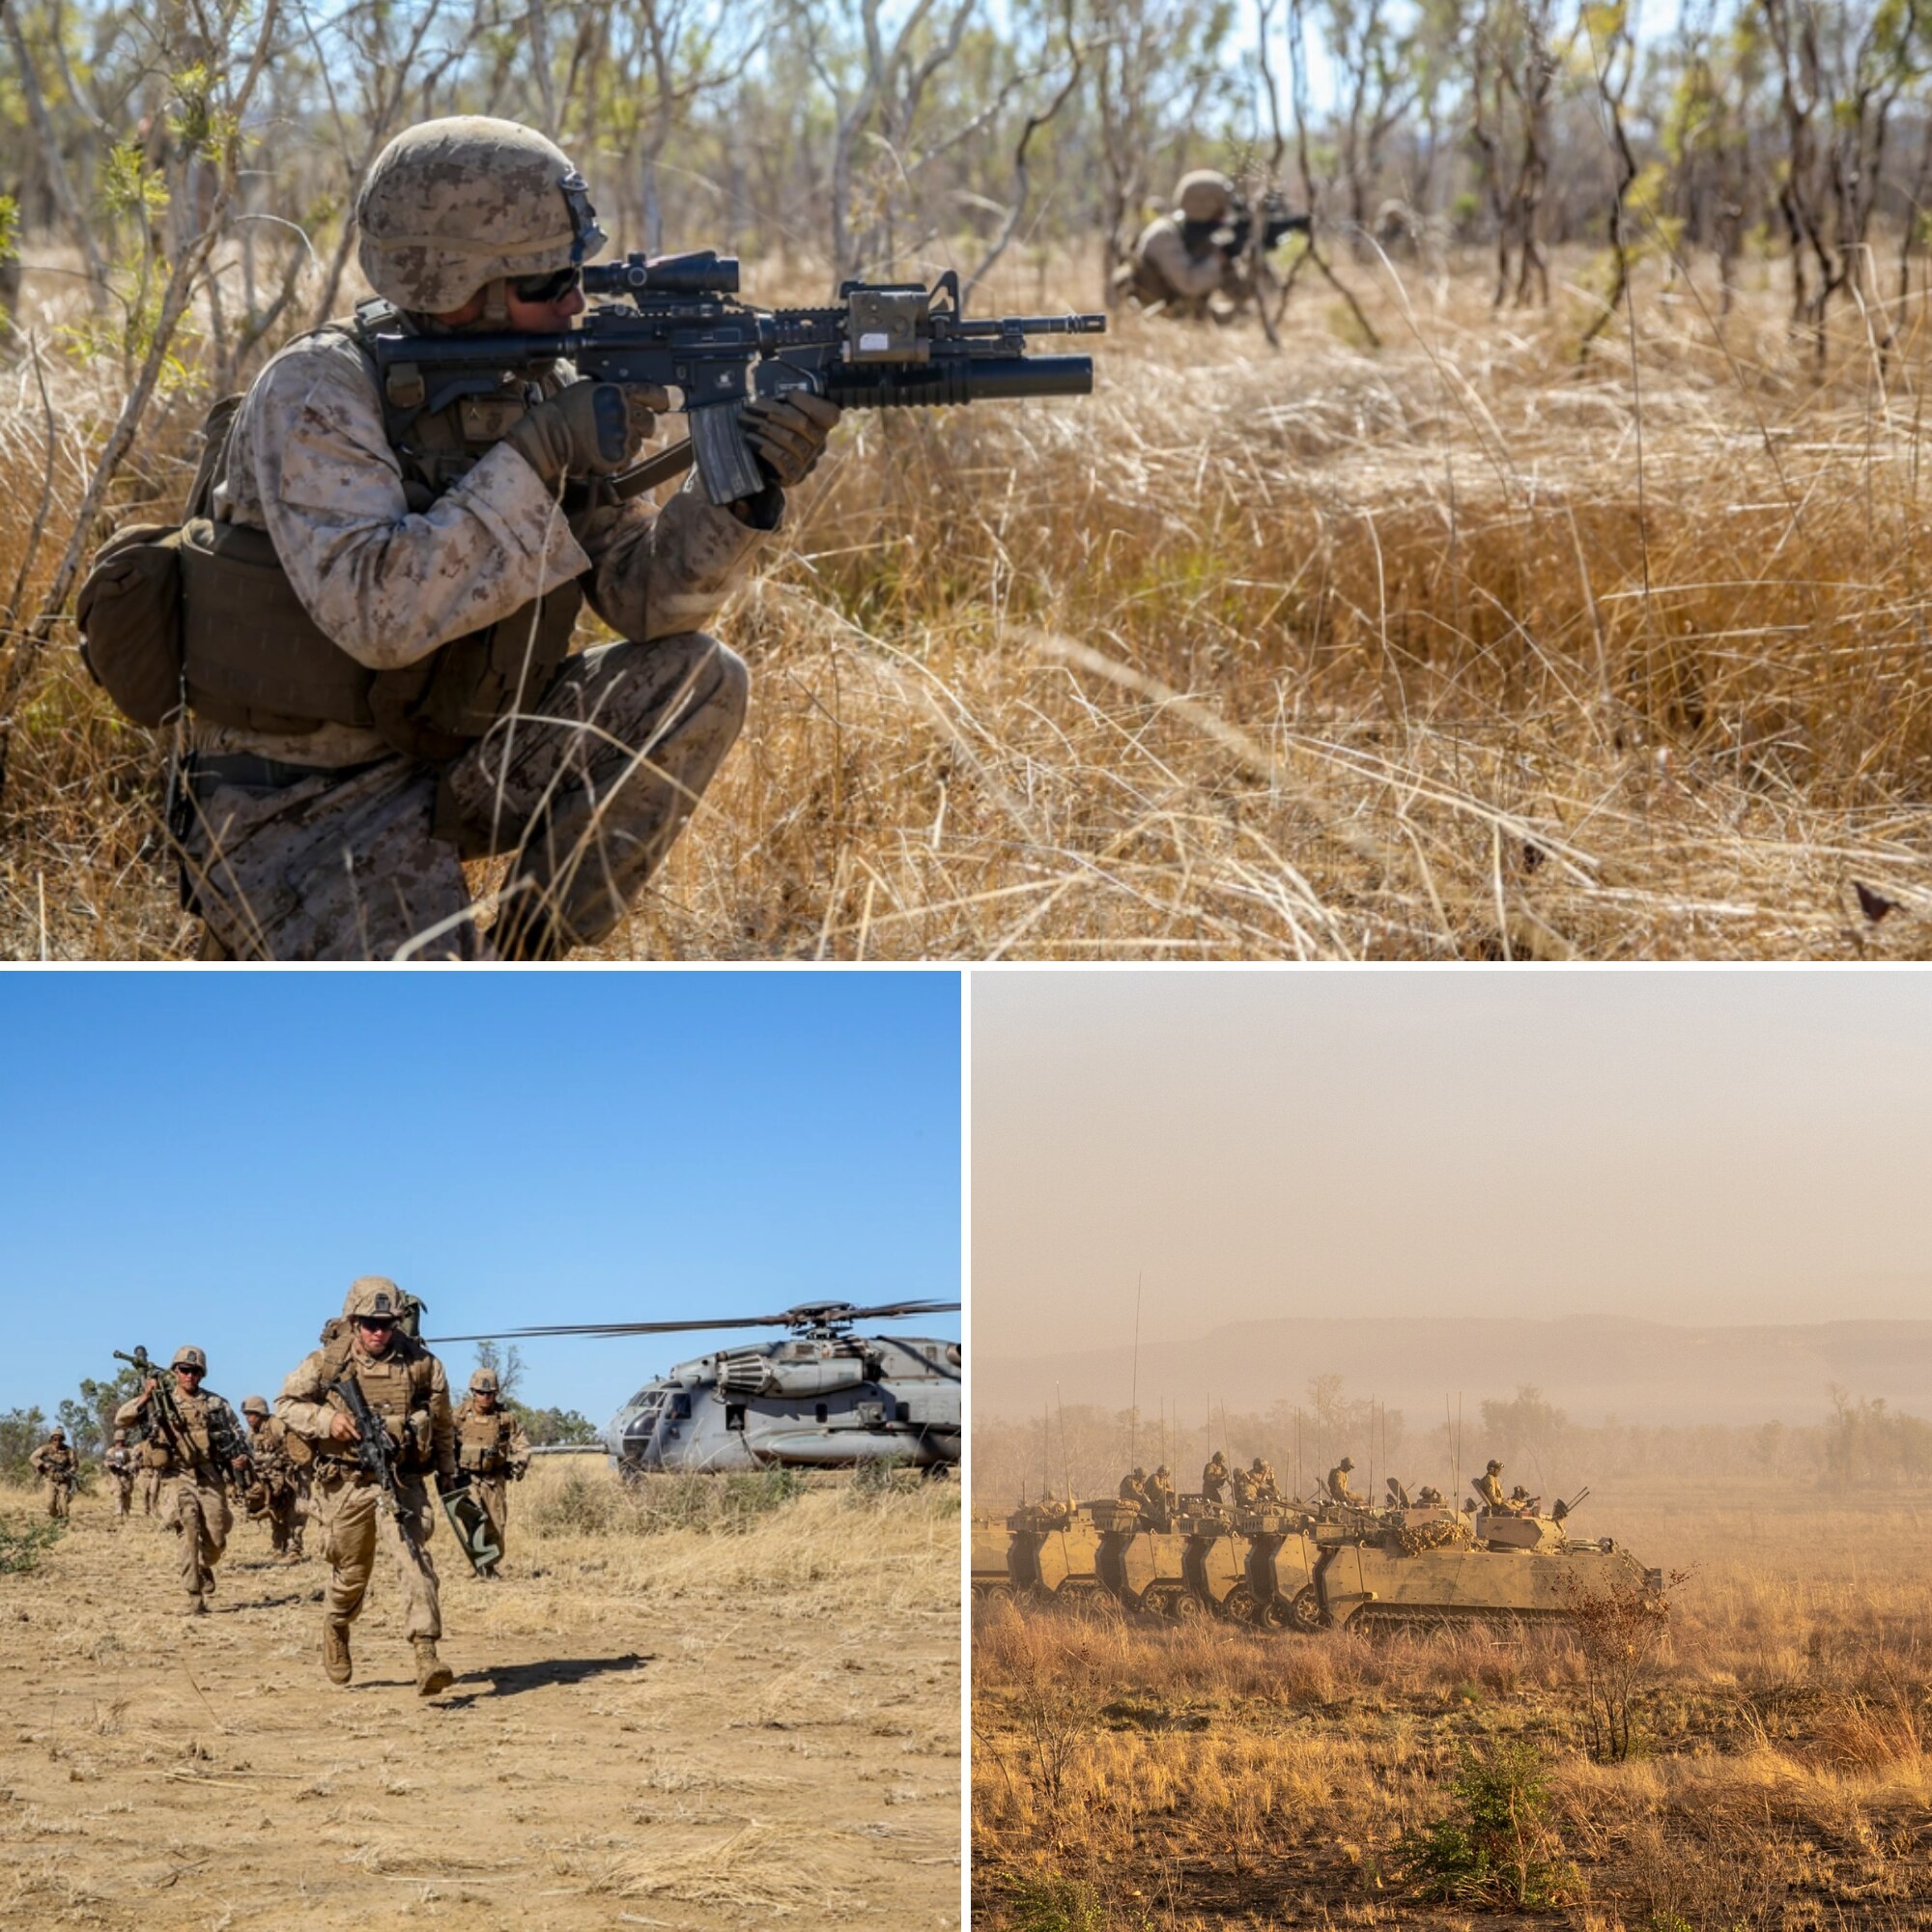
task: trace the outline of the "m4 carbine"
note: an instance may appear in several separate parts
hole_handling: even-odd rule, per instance
[[[397,1448],[353,1375],[344,1375],[329,1386],[340,1397],[356,1427],[355,1459],[361,1469],[383,1492],[383,1505],[393,1513],[408,1510],[412,1502],[404,1490],[397,1463]],[[460,1474],[448,1484],[438,1478],[440,1499],[468,1561],[478,1576],[490,1577],[502,1552],[488,1535],[488,1517],[469,1489],[469,1478]]]
[[[468,396],[498,395],[505,376],[536,373],[566,358],[583,379],[611,384],[653,384],[679,392],[691,439],[616,480],[619,496],[635,496],[678,473],[694,458],[708,500],[720,505],[759,495],[768,480],[739,424],[747,400],[810,391],[845,408],[895,408],[1092,393],[1093,362],[1087,355],[1029,355],[1027,336],[1104,332],[1102,314],[967,319],[956,275],[949,271],[933,285],[845,283],[837,304],[768,312],[739,302],[739,261],[704,251],[655,259],[639,255],[583,270],[585,294],[600,298],[571,330],[549,333],[411,335],[365,306],[364,345],[375,360],[389,440],[407,451],[414,423]],[[624,431],[624,412],[610,411],[610,454]]]

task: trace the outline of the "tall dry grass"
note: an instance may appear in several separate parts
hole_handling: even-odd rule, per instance
[[[1626,1764],[1593,1764],[1581,1748],[1579,1658],[1561,1633],[1455,1633],[1373,1645],[1342,1632],[1303,1639],[1217,1627],[1167,1630],[1107,1612],[976,1611],[974,1635],[976,1917],[993,1928],[1036,1923],[1041,1885],[1071,1887],[1097,1924],[1191,1928],[1257,1918],[1292,1924],[1434,1922],[1397,1882],[1390,1853],[1400,1835],[1449,1809],[1446,1782],[1464,1746],[1527,1738],[1552,1765],[1553,1822],[1587,1893],[1571,1921],[1602,1930],[1919,1924],[1932,1879],[1932,1628],[1923,1506],[1833,1504],[1772,1490],[1718,1501],[1687,1485],[1632,1491],[1601,1521],[1649,1561],[1694,1572],[1678,1593],[1667,1652],[1642,1708],[1642,1751]]]
[[[1637,281],[1637,345],[1608,337],[1578,365],[1579,304],[1568,296],[1547,315],[1492,317],[1476,266],[1456,274],[1355,271],[1385,349],[1365,351],[1325,297],[1298,296],[1277,355],[1252,327],[1206,331],[1117,318],[1089,402],[851,417],[780,543],[721,627],[753,662],[757,695],[747,734],[649,899],[609,949],[614,955],[1035,957],[1918,957],[1932,936],[1925,815],[1932,717],[1924,673],[1923,304],[1915,297],[1885,359],[1848,324],[1822,383],[1784,330],[1785,297],[1771,267],[1722,323],[1709,289],[1649,270]],[[153,854],[156,750],[115,723],[62,652],[26,709],[0,877],[0,951],[99,956],[167,955],[189,943]],[[37,392],[17,372],[0,411],[0,487],[26,503],[41,482]],[[124,495],[179,490],[189,410],[179,407]],[[1092,277],[1072,271],[993,292],[1018,308],[1077,303]],[[63,376],[61,400],[84,431],[108,395]],[[0,583],[17,567],[19,523],[0,532]],[[1858,902],[1859,883],[1898,908],[1875,922]]]

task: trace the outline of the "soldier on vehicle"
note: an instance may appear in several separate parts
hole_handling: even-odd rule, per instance
[[[1513,1513],[1520,1515],[1535,1515],[1541,1503],[1541,1496],[1531,1497],[1523,1486],[1518,1485],[1512,1489],[1508,1506]]]
[[[1477,1499],[1485,1509],[1497,1514],[1513,1514],[1509,1500],[1505,1495],[1500,1481],[1503,1465],[1498,1460],[1491,1459],[1487,1464],[1485,1473],[1474,1485]]]
[[[162,1484],[162,1520],[181,1539],[180,1562],[185,1615],[207,1614],[206,1598],[215,1587],[214,1567],[224,1551],[233,1518],[225,1490],[231,1474],[244,1476],[249,1463],[245,1433],[227,1401],[202,1386],[208,1360],[200,1348],[185,1344],[172,1357],[173,1401],[185,1434],[172,1439],[160,1424],[154,1378],[113,1415],[116,1428],[142,1426],[148,1431],[150,1461]]]
[[[581,178],[559,147],[535,130],[503,120],[455,116],[404,130],[376,157],[357,198],[358,259],[380,303],[297,339],[269,361],[234,415],[213,473],[212,526],[188,526],[182,616],[191,749],[175,822],[186,895],[206,924],[204,957],[390,957],[413,940],[438,956],[554,958],[602,939],[629,913],[731,747],[745,715],[746,666],[704,631],[822,451],[838,409],[811,394],[751,401],[743,424],[766,477],[763,492],[721,509],[691,483],[661,509],[616,499],[604,479],[630,466],[668,396],[628,386],[629,453],[611,458],[593,409],[597,388],[560,362],[548,376],[388,422],[360,331],[372,325],[422,334],[562,331],[582,309],[581,266],[606,244]],[[480,933],[463,861],[511,855],[493,926]],[[585,600],[621,640],[566,656],[575,618]]]
[[[1168,1466],[1163,1463],[1158,1465],[1146,1484],[1147,1496],[1156,1518],[1156,1526],[1164,1528],[1176,1506],[1176,1493]]]
[[[103,1468],[115,1486],[115,1518],[117,1525],[130,1516],[132,1491],[138,1465],[134,1452],[128,1445],[128,1431],[114,1430],[112,1442],[103,1459]]]
[[[1202,1479],[1202,1492],[1208,1503],[1216,1504],[1222,1502],[1229,1476],[1229,1469],[1222,1450],[1216,1447],[1204,1469]]]
[[[305,1512],[305,1470],[298,1469],[289,1451],[289,1432],[286,1423],[272,1415],[265,1397],[254,1395],[245,1398],[241,1410],[250,1432],[254,1480],[245,1497],[250,1520],[266,1520],[270,1527],[271,1554],[286,1562],[302,1561],[303,1520]]]
[[[1350,1457],[1345,1455],[1334,1468],[1329,1471],[1325,1481],[1327,1496],[1336,1503],[1355,1507],[1364,1507],[1364,1500],[1353,1492],[1347,1478],[1355,1466]]]
[[[1138,1465],[1122,1478],[1117,1490],[1117,1495],[1120,1500],[1132,1503],[1143,1509],[1147,1508],[1146,1474],[1144,1467]]]
[[[77,1460],[66,1440],[64,1429],[57,1427],[51,1430],[47,1438],[29,1458],[30,1465],[43,1480],[43,1497],[48,1518],[54,1520],[66,1520],[70,1516],[71,1499],[77,1481]]]
[[[379,1544],[389,1550],[404,1600],[404,1632],[414,1647],[417,1692],[429,1696],[448,1688],[454,1675],[436,1651],[441,1633],[439,1581],[427,1548],[434,1519],[424,1478],[433,1471],[445,1495],[462,1487],[444,1367],[419,1340],[398,1331],[405,1297],[392,1280],[371,1275],[351,1285],[340,1321],[328,1323],[323,1343],[287,1378],[274,1406],[277,1417],[314,1451],[313,1495],[332,1571],[325,1599],[323,1663],[330,1682],[346,1686],[354,1674],[348,1629],[362,1607]],[[360,1430],[338,1382],[353,1381],[384,1433],[397,1480],[391,1494],[357,1456]]]
[[[489,1521],[490,1539],[501,1552],[507,1550],[508,1483],[522,1480],[529,1468],[531,1448],[522,1423],[513,1411],[500,1406],[500,1383],[497,1372],[484,1366],[471,1373],[469,1395],[455,1412],[454,1421],[460,1469],[470,1479],[471,1491],[483,1506]]]
[[[1231,225],[1236,206],[1235,183],[1215,170],[1197,170],[1184,175],[1175,190],[1176,209],[1155,218],[1140,234],[1127,264],[1115,272],[1116,296],[1163,314],[1196,320],[1229,321],[1253,295],[1251,277]]]
[[[1439,1507],[1445,1505],[1445,1499],[1441,1492],[1433,1486],[1425,1486],[1416,1492],[1414,1500],[1416,1507]]]
[[[1259,1455],[1252,1460],[1249,1472],[1251,1496],[1258,1507],[1266,1507],[1281,1501],[1281,1493],[1276,1476],[1270,1463]]]

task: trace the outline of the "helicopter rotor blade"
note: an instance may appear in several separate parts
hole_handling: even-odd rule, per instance
[[[810,1326],[816,1318],[793,1312],[772,1316],[686,1320],[682,1321],[548,1325],[498,1330],[488,1333],[424,1338],[433,1346],[469,1342],[579,1336],[607,1338],[751,1327],[796,1328]],[[829,1319],[844,1323],[957,1311],[962,1305],[956,1301],[918,1300],[849,1309],[840,1304],[826,1304]]]

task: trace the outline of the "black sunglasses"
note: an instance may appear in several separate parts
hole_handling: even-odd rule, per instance
[[[511,286],[521,300],[531,303],[554,303],[564,299],[582,285],[582,266],[573,264],[546,274],[512,278]]]

